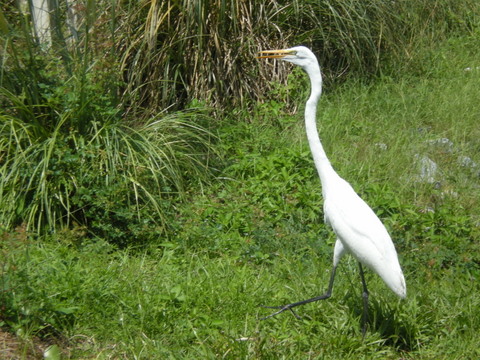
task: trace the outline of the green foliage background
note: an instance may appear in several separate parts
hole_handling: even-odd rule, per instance
[[[49,50],[37,42],[28,13],[9,2],[0,11],[1,50],[0,97],[0,326],[21,338],[26,356],[36,338],[57,346],[65,358],[313,358],[391,359],[477,358],[480,304],[479,193],[480,156],[478,62],[480,8],[476,1],[277,1],[247,2],[219,1],[83,2],[77,9],[81,17],[75,37],[66,26],[66,3],[59,3],[52,13],[53,41]],[[301,322],[287,315],[266,321],[257,320],[266,314],[259,304],[274,305],[321,294],[328,281],[334,235],[323,223],[321,190],[304,134],[302,107],[309,85],[302,71],[283,63],[257,61],[257,50],[298,45],[309,45],[319,57],[326,82],[318,118],[320,136],[334,166],[373,208],[392,234],[407,281],[408,299],[398,301],[374,274],[367,277],[371,294],[369,331],[363,340],[358,326],[362,312],[355,262],[345,258],[338,274],[332,300],[303,307]],[[440,168],[433,183],[418,181],[418,156],[427,155]]]

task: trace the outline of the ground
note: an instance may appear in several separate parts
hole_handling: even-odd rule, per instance
[[[5,360],[11,360],[24,359],[28,360],[39,359],[43,359],[43,355],[44,351],[48,345],[43,343],[37,339],[30,340],[28,341],[24,341],[12,334],[7,332],[0,328],[0,359]]]

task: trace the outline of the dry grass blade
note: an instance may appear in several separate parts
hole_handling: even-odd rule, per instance
[[[261,2],[226,0],[215,2],[202,0],[194,2],[148,2],[121,20],[120,33],[124,33],[123,42],[122,70],[127,80],[124,99],[132,98],[130,111],[148,106],[158,109],[174,106],[180,106],[192,99],[201,99],[214,106],[225,106],[248,103],[253,99],[261,98],[268,88],[267,79],[285,81],[283,64],[273,68],[259,67],[252,56],[262,49],[279,48],[302,44],[310,46],[316,50],[325,69],[327,81],[344,78],[347,73],[377,74],[384,59],[403,60],[413,46],[428,33],[427,38],[433,41],[438,30],[452,31],[461,26],[468,27],[473,20],[465,21],[474,7],[472,0],[465,6],[459,6],[452,0],[442,3],[436,1],[426,6],[415,1],[389,2],[369,0],[364,2],[331,0],[325,1],[282,2],[270,0]],[[453,22],[445,23],[442,19],[453,16],[447,14],[455,14]]]

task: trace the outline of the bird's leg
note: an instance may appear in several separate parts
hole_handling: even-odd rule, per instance
[[[368,302],[369,294],[364,276],[363,268],[360,262],[359,261],[359,266],[360,274],[362,282],[363,290],[362,294],[363,302],[362,326],[362,334],[364,338],[365,336],[368,320]]]
[[[331,274],[329,283],[328,288],[326,293],[316,297],[293,303],[281,306],[266,306],[260,305],[265,308],[275,309],[279,309],[278,311],[272,314],[260,319],[264,320],[277,315],[289,309],[298,320],[302,318],[296,314],[293,310],[294,307],[321,300],[327,299],[331,297],[336,269],[336,266],[334,266]]]

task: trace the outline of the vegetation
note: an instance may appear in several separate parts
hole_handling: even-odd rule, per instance
[[[23,358],[36,349],[36,338],[51,346],[47,358],[113,358],[310,358],[385,359],[478,358],[480,249],[479,184],[480,174],[478,85],[479,7],[475,1],[445,1],[423,4],[417,1],[388,2],[318,2],[212,3],[147,2],[132,4],[86,2],[77,40],[70,44],[60,7],[55,23],[59,28],[48,51],[35,42],[28,19],[10,5],[0,15],[2,38],[2,68],[0,84],[0,327],[23,340]],[[282,47],[303,42],[317,49],[328,81],[318,114],[319,132],[332,163],[377,212],[393,236],[406,277],[408,297],[401,302],[370,272],[367,279],[371,293],[369,330],[362,340],[360,325],[362,306],[356,263],[350,258],[342,261],[332,299],[300,308],[301,321],[287,314],[265,321],[258,320],[269,312],[257,305],[280,304],[322,293],[328,282],[334,236],[323,222],[321,190],[304,134],[302,108],[308,89],[304,73],[285,65],[270,66],[253,60],[258,47]],[[438,169],[429,180],[421,176],[422,156],[434,161]]]
[[[432,3],[417,1],[384,1],[370,0],[359,2],[355,0],[294,1],[274,0],[243,3],[233,0],[214,3],[206,0],[193,2],[147,2],[137,11],[117,11],[120,33],[129,35],[123,39],[122,68],[127,71],[127,92],[137,94],[137,98],[150,106],[158,105],[163,108],[193,98],[201,99],[214,106],[250,105],[250,99],[259,100],[264,98],[268,84],[257,79],[273,79],[286,83],[286,67],[280,63],[277,69],[259,67],[253,56],[258,50],[302,44],[317,49],[328,83],[339,83],[351,74],[374,75],[387,70],[386,61],[394,63],[396,72],[401,62],[408,67],[419,47],[426,46],[459,31],[472,31],[478,19],[478,6],[475,0],[466,0],[460,4],[454,0],[443,0]]]
[[[107,68],[105,64],[98,64],[88,42],[61,49],[61,52],[44,53],[40,46],[34,43],[26,22],[23,31],[12,30],[4,39],[3,73],[0,79],[0,101],[2,108],[0,115],[0,177],[0,202],[2,206],[0,222],[9,229],[25,223],[27,230],[41,234],[61,227],[79,224],[97,236],[106,236],[118,244],[125,245],[150,237],[149,232],[158,234],[166,231],[167,222],[165,217],[173,201],[184,195],[187,178],[196,177],[198,183],[207,178],[211,134],[201,125],[209,118],[207,109],[194,106],[174,114],[151,113],[150,109],[131,115],[128,105],[134,98],[119,98],[120,79],[114,75],[119,66]]]

